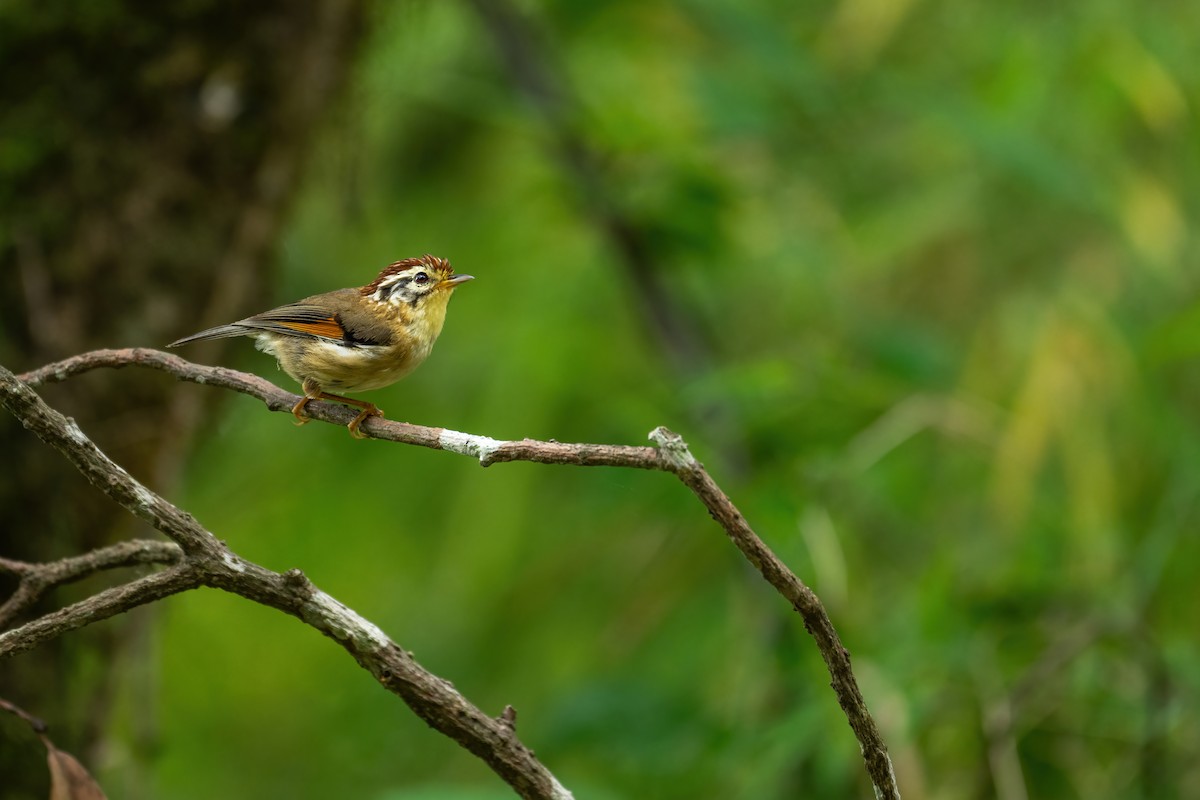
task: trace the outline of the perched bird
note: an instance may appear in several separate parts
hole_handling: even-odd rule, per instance
[[[170,343],[170,347],[205,340],[239,336],[254,336],[257,348],[276,357],[281,368],[302,385],[304,397],[291,408],[298,425],[309,421],[303,410],[311,400],[333,400],[362,409],[348,427],[354,438],[365,438],[358,428],[367,417],[384,415],[374,404],[328,391],[357,392],[381,388],[400,380],[426,359],[442,329],[450,297],[457,286],[474,278],[470,275],[455,275],[449,261],[429,255],[401,260],[386,267],[372,282],[360,288],[347,288],[316,295],[225,325],[215,327]]]

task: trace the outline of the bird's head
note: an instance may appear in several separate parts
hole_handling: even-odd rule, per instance
[[[363,296],[380,303],[387,303],[396,306],[406,305],[415,310],[427,305],[437,305],[444,309],[454,288],[474,277],[470,275],[456,275],[449,261],[430,255],[420,257],[404,259],[389,265],[369,284],[361,289]]]

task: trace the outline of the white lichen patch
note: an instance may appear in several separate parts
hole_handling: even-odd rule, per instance
[[[656,444],[665,459],[675,470],[689,469],[695,467],[697,462],[690,452],[686,443],[680,435],[660,426],[650,432],[648,438]]]
[[[142,509],[149,510],[157,506],[160,499],[140,483],[131,479],[132,483],[132,492],[137,506]]]
[[[317,589],[301,608],[301,616],[307,622],[332,635],[339,640],[355,642],[359,649],[372,651],[384,649],[391,644],[390,640],[380,628],[324,592]]]
[[[73,418],[68,417],[66,420],[65,431],[68,438],[77,445],[84,446],[91,444],[90,440],[82,431]]]
[[[551,776],[552,785],[551,788],[551,796],[557,800],[574,800],[573,794],[567,789],[553,776]]]
[[[246,569],[240,559],[237,558],[228,552],[223,552],[221,555],[221,561],[231,570],[238,573],[245,573]]]
[[[439,437],[439,445],[440,449],[465,455],[477,457],[485,465],[493,453],[507,442],[486,437],[446,429],[443,429]]]

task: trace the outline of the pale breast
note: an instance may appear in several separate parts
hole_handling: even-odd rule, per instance
[[[328,341],[298,340],[261,336],[259,349],[275,355],[281,368],[301,384],[306,379],[312,379],[323,389],[335,392],[359,392],[385,387],[401,379],[419,365],[429,354],[431,347],[407,348],[403,347],[364,345],[349,347]]]

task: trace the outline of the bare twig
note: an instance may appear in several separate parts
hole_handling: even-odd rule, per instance
[[[47,728],[46,723],[41,719],[35,715],[31,714],[15,704],[0,697],[0,710],[5,710],[21,719],[27,723],[35,733],[40,734],[44,733]]]
[[[105,590],[86,599],[40,617],[11,630],[0,633],[0,660],[31,649],[40,644],[87,625],[104,620],[132,609],[203,585],[203,574],[186,564],[177,564],[165,570]]]
[[[814,638],[832,679],[831,685],[861,748],[864,761],[878,798],[900,798],[893,767],[884,742],[870,714],[853,673],[849,651],[843,646],[830,618],[816,594],[793,573],[754,532],[729,498],[716,484],[701,464],[694,459],[681,437],[661,427],[650,434],[671,464],[671,471],[694,492],[743,555],[801,616],[810,635]]]
[[[838,701],[859,744],[875,793],[878,798],[900,798],[888,752],[858,687],[852,669],[849,652],[844,648],[828,615],[816,594],[782,563],[749,526],[737,508],[694,457],[681,437],[661,427],[649,434],[656,447],[560,443],[534,440],[506,441],[445,429],[413,425],[371,417],[363,424],[362,431],[371,437],[449,451],[477,458],[483,466],[509,461],[586,466],[614,466],[670,472],[692,490],[744,556],[802,617],[827,666]],[[19,376],[29,387],[60,380],[100,367],[143,366],[167,372],[180,379],[232,389],[262,400],[270,410],[288,413],[298,397],[259,377],[224,368],[200,366],[165,352],[140,349],[90,351]],[[355,413],[339,405],[315,402],[305,408],[311,417],[342,426],[349,422]],[[9,406],[9,393],[39,399],[25,386],[10,390],[13,376],[0,368],[0,398]],[[64,421],[70,428],[67,440],[86,439],[72,421]],[[172,535],[190,556],[188,544]],[[138,485],[140,492],[155,497],[159,503],[167,504]],[[393,681],[372,670],[388,686]],[[141,517],[137,504],[129,509]],[[87,476],[88,469],[76,463]]]
[[[30,563],[0,558],[0,570],[19,577],[18,589],[0,608],[0,630],[4,629],[16,616],[33,605],[48,591],[57,586],[80,580],[100,571],[141,564],[173,564],[179,561],[182,552],[172,543],[150,540],[132,540],[122,542],[81,555],[43,564]]]

